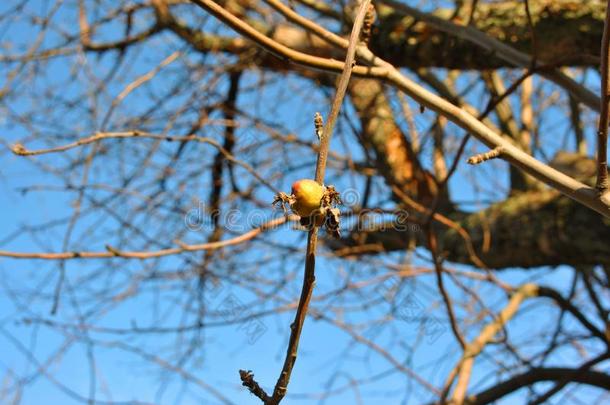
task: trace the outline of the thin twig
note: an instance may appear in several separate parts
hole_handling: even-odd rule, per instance
[[[179,142],[198,142],[210,145],[214,147],[230,162],[240,166],[250,173],[255,178],[275,193],[280,191],[270,183],[262,176],[250,165],[238,159],[228,151],[217,141],[211,138],[199,136],[195,134],[191,134],[183,136],[174,136],[150,133],[136,130],[121,132],[98,132],[91,136],[83,138],[68,144],[51,148],[35,150],[29,150],[19,143],[13,145],[11,149],[14,154],[21,156],[32,156],[60,152],[89,144],[98,142],[105,139],[121,139],[148,138],[170,142],[174,141]]]
[[[25,253],[0,250],[0,257],[19,259],[34,259],[55,260],[78,259],[104,259],[116,257],[127,259],[138,259],[143,260],[179,254],[186,252],[212,250],[230,246],[234,246],[253,239],[267,230],[275,228],[291,220],[296,221],[298,216],[294,215],[289,217],[282,216],[267,222],[258,227],[236,237],[209,243],[195,244],[186,244],[179,241],[174,241],[178,247],[164,249],[153,251],[123,251],[106,244],[106,251],[91,252],[85,251],[50,253]]]
[[[497,147],[487,152],[475,155],[471,157],[467,160],[467,163],[472,165],[476,165],[489,160],[500,157],[502,153],[502,147]]]
[[[240,377],[243,386],[247,387],[251,393],[260,399],[265,403],[269,402],[271,398],[265,391],[254,379],[254,375],[249,369],[248,371],[244,370],[239,370]]]
[[[294,321],[291,325],[291,333],[283,367],[274,389],[272,399],[264,403],[278,405],[286,393],[293,367],[296,361],[299,341],[315,282],[315,259],[318,230],[315,224],[309,232],[305,262],[305,269],[301,294]],[[370,0],[364,0],[360,5],[355,19],[350,38],[343,70],[339,80],[335,97],[332,104],[330,113],[323,130],[316,168],[315,179],[318,183],[323,184],[324,180],[330,141],[335,124],[344,98],[355,61],[355,53],[363,23]]]
[[[392,191],[401,201],[403,203],[424,215],[431,218],[441,224],[457,232],[464,241],[466,250],[470,259],[475,266],[482,269],[486,269],[487,267],[483,261],[477,255],[470,236],[462,226],[458,223],[439,213],[431,211],[431,210],[418,203],[411,198],[402,190],[397,186],[392,186]]]
[[[596,187],[599,191],[604,191],[608,189],[607,147],[608,137],[609,114],[610,90],[610,82],[609,78],[610,72],[610,43],[610,0],[607,4],[606,16],[602,40],[601,51],[601,99],[599,125],[597,135],[597,161],[598,165]]]
[[[435,267],[435,271],[438,287],[446,307],[448,315],[450,321],[450,325],[456,339],[463,350],[466,348],[466,342],[459,328],[451,300],[444,286],[443,275],[443,268],[441,260],[438,254],[436,234],[430,225],[426,231],[428,238],[428,244]]]

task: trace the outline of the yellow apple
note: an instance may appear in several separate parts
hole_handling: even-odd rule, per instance
[[[324,187],[315,181],[308,179],[301,179],[292,184],[292,193],[295,197],[295,201],[291,206],[292,210],[298,215],[302,217],[309,217],[313,213],[320,208],[321,200],[324,194]]]

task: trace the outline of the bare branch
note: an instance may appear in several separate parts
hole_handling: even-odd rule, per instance
[[[610,1],[608,1],[601,49],[601,87],[599,128],[597,134],[597,152],[598,166],[596,186],[602,193],[608,189],[607,145],[608,141],[609,112],[610,94]]]
[[[187,252],[213,250],[229,246],[237,245],[253,239],[268,230],[273,229],[289,221],[296,221],[297,217],[293,216],[287,217],[283,216],[276,219],[271,220],[260,226],[234,238],[214,242],[199,244],[186,244],[179,241],[174,241],[179,247],[146,252],[144,251],[123,251],[106,244],[106,252],[89,252],[85,251],[73,252],[49,253],[23,253],[0,250],[0,257],[4,257],[18,259],[34,259],[55,260],[78,259],[100,259],[118,257],[128,259],[138,259],[142,260],[180,254]]]

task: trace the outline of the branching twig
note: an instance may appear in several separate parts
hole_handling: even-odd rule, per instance
[[[470,380],[474,359],[481,353],[484,348],[502,328],[504,328],[508,322],[515,314],[524,300],[535,297],[545,297],[552,298],[562,308],[570,312],[583,326],[592,331],[593,335],[604,341],[604,334],[588,321],[581,312],[572,305],[572,303],[564,299],[561,295],[551,288],[529,283],[523,285],[514,292],[507,305],[494,320],[494,321],[487,325],[474,340],[466,345],[466,349],[462,358],[459,364],[452,372],[449,381],[457,376],[458,380],[453,396],[453,401],[459,404],[463,403],[466,397],[467,388]],[[451,380],[445,385],[448,387],[451,385]]]
[[[513,295],[507,305],[493,321],[485,327],[477,337],[471,342],[467,344],[463,357],[457,369],[457,375],[458,379],[452,400],[458,404],[463,404],[470,379],[475,357],[479,355],[484,348],[515,314],[524,300],[538,295],[538,287],[534,284],[523,284]]]
[[[434,212],[413,200],[407,195],[397,186],[392,186],[392,192],[405,204],[418,212],[431,218],[441,224],[457,232],[464,241],[466,250],[472,263],[479,268],[487,268],[486,264],[477,255],[473,245],[470,236],[462,226],[454,221],[439,213]]]
[[[546,392],[531,402],[527,405],[539,405],[545,403],[555,394],[565,387],[572,380],[571,376],[567,374],[561,378],[557,380],[555,386],[550,389]],[[594,358],[589,360],[576,369],[576,372],[580,373],[584,373],[588,371],[595,365],[610,358],[610,352],[606,352]]]
[[[570,382],[588,385],[602,389],[606,389],[610,384],[610,376],[606,373],[600,371],[581,369],[581,367],[575,368],[547,367],[543,368],[535,368],[520,374],[516,375],[481,392],[468,398],[465,404],[472,405],[481,405],[493,403],[510,394],[525,387],[530,386],[538,382],[545,381],[561,381],[567,378]]]
[[[91,136],[83,138],[68,144],[52,148],[33,150],[29,150],[19,143],[12,146],[12,152],[20,156],[32,156],[60,152],[89,144],[98,142],[105,139],[146,138],[168,141],[187,142],[198,142],[210,145],[214,147],[231,163],[241,166],[259,181],[276,193],[280,191],[272,185],[263,177],[250,165],[238,159],[228,151],[218,142],[211,138],[199,136],[195,134],[191,134],[184,136],[174,136],[150,133],[137,130],[123,132],[99,132]]]
[[[272,229],[287,222],[289,220],[296,220],[297,216],[295,215],[289,217],[283,216],[269,221],[260,226],[234,238],[213,242],[198,244],[186,244],[179,241],[174,241],[179,247],[163,249],[155,251],[123,251],[106,244],[106,251],[92,252],[81,251],[53,253],[24,253],[0,250],[0,257],[19,259],[34,259],[55,260],[78,259],[103,259],[117,257],[128,259],[149,259],[179,254],[186,252],[212,250],[240,244],[253,239],[268,229]]]
[[[444,286],[443,277],[443,268],[441,260],[438,253],[436,235],[430,225],[426,231],[428,238],[428,246],[430,250],[434,264],[437,283],[440,292],[446,307],[448,315],[450,321],[450,325],[455,337],[462,349],[466,349],[466,342],[459,328],[453,307],[451,300]]]
[[[240,377],[242,382],[242,385],[248,388],[251,393],[263,401],[263,403],[268,403],[272,399],[268,395],[264,390],[254,379],[254,374],[249,370],[247,371],[243,370],[239,370]]]

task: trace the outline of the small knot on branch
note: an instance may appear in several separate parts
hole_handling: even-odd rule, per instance
[[[475,155],[471,157],[467,160],[467,164],[476,165],[489,160],[500,157],[503,152],[503,147],[497,147],[487,152]]]
[[[27,149],[20,143],[15,143],[11,148],[12,152],[17,155],[22,156],[27,155],[28,153]]]
[[[260,386],[254,379],[254,375],[251,370],[245,371],[247,370],[239,370],[240,377],[243,386],[247,387],[251,393],[263,401],[263,403],[267,403],[271,399],[265,391]]]

